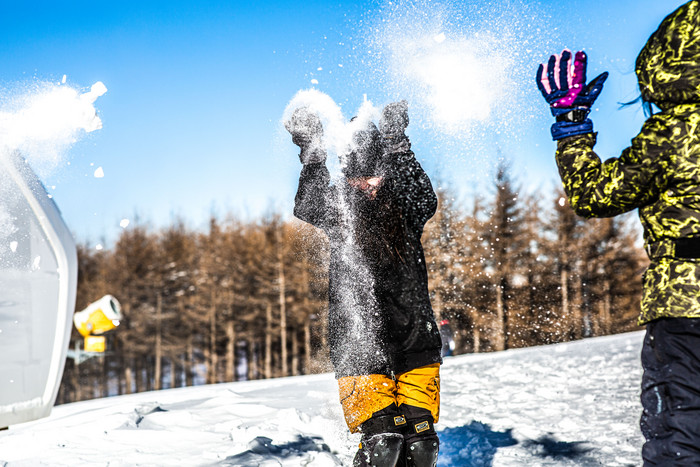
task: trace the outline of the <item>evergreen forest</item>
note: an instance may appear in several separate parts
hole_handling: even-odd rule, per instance
[[[123,230],[112,247],[100,250],[79,245],[79,280],[76,310],[109,293],[121,302],[123,321],[107,335],[107,352],[82,361],[71,359],[67,361],[57,403],[182,386],[289,376],[330,371],[326,339],[328,245],[324,234],[300,221],[278,213],[244,221],[231,214],[223,218],[212,215],[206,229],[191,230],[183,220],[175,220],[167,227],[155,229],[139,223]],[[448,320],[454,333],[455,354],[490,352],[637,330],[642,273],[647,264],[634,214],[607,219],[586,220],[575,216],[561,189],[521,196],[506,164],[499,165],[489,192],[463,203],[449,188],[438,189],[439,212],[427,223],[423,236],[432,302],[437,321]],[[72,345],[80,345],[82,337],[73,329]]]

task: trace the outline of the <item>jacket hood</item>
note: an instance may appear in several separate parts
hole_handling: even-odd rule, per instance
[[[653,33],[640,53],[636,62],[636,72],[642,97],[646,102],[652,102],[663,110],[681,104],[700,103],[700,0],[693,0],[684,4],[664,19],[657,30]]]
[[[368,122],[366,126],[354,132],[352,138],[352,149],[343,158],[344,165],[343,172],[347,178],[364,177],[368,177],[380,174],[381,150],[380,134],[374,123]]]

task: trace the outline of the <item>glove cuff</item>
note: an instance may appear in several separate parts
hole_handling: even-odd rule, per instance
[[[573,122],[580,123],[585,121],[590,113],[590,109],[586,107],[577,107],[575,108],[567,109],[567,111],[562,113],[558,113],[555,117],[557,122]]]
[[[556,141],[567,137],[590,133],[593,133],[593,122],[589,119],[585,119],[584,121],[580,122],[558,121],[551,126],[552,139]]]

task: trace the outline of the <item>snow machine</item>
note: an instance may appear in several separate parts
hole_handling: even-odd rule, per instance
[[[62,375],[69,342],[77,288],[77,256],[75,243],[56,206],[31,168],[18,152],[0,152],[0,428],[48,416],[55,401]]]
[[[84,351],[88,353],[103,353],[105,350],[105,337],[101,335],[115,328],[119,325],[122,318],[120,304],[112,295],[106,295],[105,296],[89,305],[82,311],[75,313],[73,319],[75,326],[78,331],[84,338]],[[79,354],[77,357],[78,361],[83,360]]]

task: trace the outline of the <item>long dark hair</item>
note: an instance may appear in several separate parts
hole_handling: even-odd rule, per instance
[[[642,107],[645,117],[648,118],[657,113],[652,102],[644,100],[643,96],[641,94],[631,101],[618,103],[620,109],[633,105],[640,103]]]

